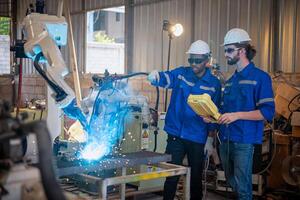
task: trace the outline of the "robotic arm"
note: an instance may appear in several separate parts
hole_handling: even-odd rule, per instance
[[[58,105],[64,112],[67,116],[73,119],[79,120],[82,125],[85,129],[88,129],[88,124],[85,116],[81,109],[76,105],[74,92],[63,79],[68,74],[68,70],[58,47],[66,45],[67,41],[67,24],[64,17],[60,17],[44,14],[33,13],[25,17],[23,22],[25,33],[27,37],[27,41],[24,45],[25,54],[30,58],[34,60],[34,65],[36,69],[47,82],[53,91],[52,95]],[[45,71],[40,63],[46,64]]]
[[[60,52],[58,46],[62,46],[66,45],[67,41],[67,24],[64,17],[60,17],[43,14],[33,13],[25,17],[23,22],[26,36],[27,36],[27,41],[24,46],[25,54],[30,58],[34,60],[34,64],[36,69],[47,82],[53,91],[54,92],[52,95],[58,104],[60,108],[65,108],[73,101],[75,96],[73,90],[68,86],[64,80],[64,77],[68,74],[68,70]],[[48,63],[46,70],[43,70],[39,63]]]
[[[99,108],[101,98],[103,102],[107,98],[116,100],[116,101],[128,103],[134,99],[137,102],[131,102],[134,105],[141,107],[143,114],[143,119],[145,122],[149,121],[149,109],[148,105],[144,99],[140,98],[137,100],[136,96],[126,96],[123,100],[118,92],[113,92],[114,95],[103,92],[114,87],[114,82],[121,79],[126,79],[138,75],[149,75],[146,73],[137,73],[125,76],[111,76],[107,71],[107,75],[103,79],[101,85],[98,79],[99,88],[93,96],[83,100],[82,105],[83,106],[82,110],[76,105],[74,91],[64,82],[64,77],[68,74],[68,70],[58,47],[66,45],[67,41],[67,24],[64,17],[60,17],[51,15],[43,14],[33,13],[25,17],[23,22],[25,33],[27,37],[27,41],[24,45],[25,54],[30,58],[34,60],[34,66],[40,74],[47,82],[53,91],[52,95],[58,105],[64,112],[67,116],[75,120],[79,120],[84,129],[88,132],[90,132],[90,119],[94,117],[98,117],[98,113],[96,112]],[[42,67],[41,63],[44,63],[46,67]]]

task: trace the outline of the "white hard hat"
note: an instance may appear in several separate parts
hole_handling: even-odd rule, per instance
[[[201,40],[196,40],[198,41],[193,42],[186,53],[189,54],[210,54],[210,49],[207,43]]]
[[[244,30],[239,28],[234,28],[230,30],[229,30],[226,35],[225,34],[223,46],[236,43],[248,42],[251,41],[251,38],[250,38],[248,33]]]

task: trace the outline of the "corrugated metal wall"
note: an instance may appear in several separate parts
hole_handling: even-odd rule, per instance
[[[258,66],[267,71],[281,70],[285,72],[300,72],[300,1],[298,0],[237,0],[195,0],[194,19],[183,13],[192,13],[191,3],[194,0],[170,0],[135,7],[135,18],[134,22],[135,31],[134,70],[151,70],[154,68],[160,69],[162,63],[160,60],[162,54],[164,59],[164,65],[166,65],[167,39],[164,33],[164,48],[162,52],[161,47],[161,37],[159,33],[163,19],[168,18],[188,25],[184,25],[185,29],[185,33],[192,29],[189,25],[194,20],[194,40],[201,39],[209,43],[212,49],[213,55],[223,68],[224,72],[228,70],[223,53],[223,48],[219,46],[222,43],[224,36],[228,30],[234,27],[240,27],[248,31],[252,39],[252,43],[258,51],[254,61]],[[179,38],[173,40],[171,62],[172,65],[179,65],[185,62],[185,58],[184,51],[189,47],[186,43],[181,41],[188,41],[192,39],[190,34],[185,34]],[[151,54],[153,46],[156,46],[155,54]],[[150,34],[146,34],[148,29],[153,30]],[[136,1],[140,3],[144,1]],[[146,53],[150,51],[150,54]]]
[[[0,16],[5,17],[11,17],[11,9],[12,11],[11,4],[11,0],[1,0],[0,3]]]
[[[252,40],[252,43],[259,52],[253,61],[264,70],[271,70],[271,35],[272,23],[271,19],[272,9],[272,5],[271,0],[263,0],[265,1],[257,0],[200,0],[196,1],[195,18],[196,33],[195,34],[196,38],[202,39],[208,42],[211,48],[213,55],[222,66],[224,66],[224,71],[227,71],[226,63],[223,52],[223,48],[219,45],[223,43],[223,39],[227,31],[233,28],[237,27],[245,29],[249,34]]]
[[[171,66],[176,66],[182,64],[186,64],[186,56],[185,52],[193,40],[200,39],[207,41],[210,45],[214,56],[221,65],[224,71],[228,71],[223,54],[223,48],[219,46],[222,42],[225,34],[230,28],[239,27],[246,29],[249,33],[258,51],[256,58],[254,59],[255,63],[263,69],[268,71],[277,70],[281,70],[285,72],[300,72],[300,28],[299,24],[300,20],[300,0],[206,0],[134,0],[134,18],[133,22],[134,32],[133,66],[129,66],[134,71],[150,71],[154,69],[165,69],[167,62],[168,40],[167,33],[162,32],[162,23],[164,19],[183,24],[184,28],[184,34],[180,37],[172,40],[171,59]],[[126,0],[71,0],[71,8],[74,37],[78,59],[79,71],[83,71],[84,67],[85,51],[85,11],[115,6],[123,5]],[[18,19],[20,20],[24,18],[28,4],[35,0],[24,0],[19,2],[19,8]],[[46,0],[46,9],[48,13],[56,13],[57,4],[57,0]],[[25,72],[31,73],[33,71],[30,60],[25,66]],[[63,50],[67,63],[68,61],[68,52]]]
[[[156,3],[135,6],[134,11],[134,48],[133,71],[150,71],[154,69],[160,69],[158,70],[166,69],[168,49],[168,38],[167,33],[162,31],[163,20],[166,19],[174,23],[180,23],[185,27],[191,27],[191,0],[171,0],[169,1],[164,1]],[[174,66],[185,63],[186,57],[185,53],[191,41],[191,29],[185,28],[182,36],[172,40],[171,47],[171,60],[170,65]],[[134,2],[139,4],[139,1]]]
[[[20,24],[21,23],[23,19],[26,15],[26,12],[29,7],[30,4],[34,4],[33,5],[35,4],[35,0],[21,0],[23,1],[18,1],[17,16],[17,20]]]
[[[278,19],[278,39],[276,55],[276,65],[275,69],[280,70],[286,72],[300,72],[300,13],[300,0],[279,0],[277,5]]]
[[[271,0],[196,0],[195,5],[191,8],[192,0],[171,0],[135,7],[134,33],[135,35],[134,64],[133,69],[137,71],[145,70],[148,71],[155,69],[161,69],[161,57],[163,54],[164,62],[166,66],[167,52],[167,40],[166,33],[164,33],[163,41],[164,47],[163,52],[161,47],[162,40],[161,33],[162,23],[163,19],[169,19],[174,22],[183,23],[185,33],[179,38],[175,38],[172,43],[171,65],[175,66],[186,63],[186,57],[185,52],[193,40],[201,39],[209,43],[214,57],[222,66],[226,66],[225,59],[223,53],[223,47],[219,47],[223,40],[224,36],[228,30],[234,27],[240,27],[246,29],[253,40],[253,44],[260,51],[254,61],[265,70],[271,69],[271,33],[272,23],[271,19],[272,5]],[[194,9],[194,25],[192,25],[192,9]],[[192,38],[192,26],[194,26],[194,38]],[[227,71],[227,67],[224,67],[223,71]]]

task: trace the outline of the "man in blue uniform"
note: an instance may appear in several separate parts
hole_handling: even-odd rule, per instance
[[[234,28],[227,33],[224,39],[224,47],[225,55],[228,64],[237,66],[235,73],[227,80],[221,102],[221,112],[223,113],[219,120],[220,125],[220,137],[221,143],[219,147],[220,155],[227,180],[230,185],[237,194],[240,200],[248,200],[252,199],[252,165],[254,148],[253,144],[261,144],[263,135],[264,124],[264,120],[271,121],[275,111],[271,79],[269,75],[255,66],[251,61],[256,54],[256,50],[250,44],[251,40],[247,32],[242,29]]]
[[[202,170],[205,146],[207,152],[211,152],[213,138],[206,139],[209,131],[213,131],[216,127],[209,125],[189,107],[187,101],[189,94],[201,94],[205,93],[209,94],[214,102],[218,105],[220,99],[221,87],[220,81],[212,75],[210,71],[206,66],[210,57],[210,50],[208,45],[203,41],[199,40],[193,43],[192,43],[187,53],[189,57],[188,61],[190,66],[182,66],[170,71],[159,72],[155,71],[151,72],[148,78],[152,85],[172,89],[172,93],[168,110],[166,114],[164,131],[165,130],[168,135],[166,153],[172,155],[172,159],[171,163],[181,165],[185,155],[187,155],[188,160],[188,164],[191,168],[191,200],[202,200]],[[179,177],[170,177],[172,178],[167,178],[164,187],[164,200],[173,200],[175,196],[178,181]]]

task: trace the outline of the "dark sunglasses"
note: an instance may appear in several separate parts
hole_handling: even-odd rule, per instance
[[[188,58],[188,63],[191,64],[195,64],[193,63],[198,64],[200,64],[206,60],[206,58],[201,58],[203,59],[199,58]]]
[[[241,48],[226,48],[228,49],[224,49],[224,53],[226,53],[230,54],[234,52],[235,51],[239,50]]]

